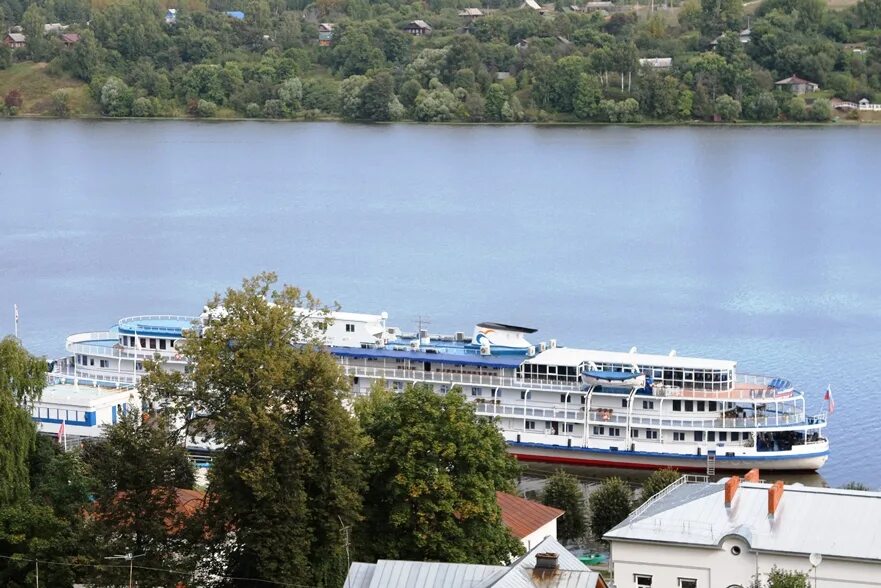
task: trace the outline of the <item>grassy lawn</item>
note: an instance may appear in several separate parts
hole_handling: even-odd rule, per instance
[[[23,104],[19,114],[39,115],[52,114],[52,92],[64,88],[69,89],[71,96],[70,104],[72,115],[84,115],[97,114],[98,110],[88,93],[88,88],[85,83],[65,75],[59,76],[49,75],[46,70],[46,63],[36,63],[27,62],[15,64],[5,70],[0,70],[0,96],[5,96],[10,90],[17,89],[22,93]]]

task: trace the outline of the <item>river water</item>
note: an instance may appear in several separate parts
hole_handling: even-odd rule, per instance
[[[12,305],[20,305],[22,339],[34,353],[61,355],[67,334],[107,328],[124,315],[151,313],[196,314],[211,294],[262,270],[276,270],[281,278],[356,312],[389,311],[391,324],[413,330],[418,316],[429,317],[431,331],[469,330],[476,321],[491,320],[538,327],[537,340],[555,338],[563,345],[722,357],[738,360],[741,372],[786,376],[807,392],[809,409],[822,410],[825,386],[831,384],[837,406],[828,429],[833,452],[827,465],[807,482],[839,485],[853,479],[881,487],[881,445],[876,386],[881,378],[881,195],[878,154],[881,128],[704,128],[529,127],[237,123],[31,121],[0,121],[3,151],[0,174],[0,334],[13,331]]]

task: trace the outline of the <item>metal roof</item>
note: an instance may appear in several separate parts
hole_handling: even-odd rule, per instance
[[[538,585],[544,588],[594,588],[605,585],[599,582],[599,574],[591,571],[552,537],[547,537],[526,554],[508,566],[493,566],[472,564],[379,560],[376,564],[352,563],[343,588],[533,588]],[[533,577],[537,553],[550,553],[558,554],[558,569],[551,574],[540,579]]]
[[[881,564],[881,493],[787,485],[774,517],[768,518],[768,490],[771,484],[742,482],[729,509],[724,506],[724,484],[727,478],[715,483],[683,484],[657,499],[641,511],[634,511],[631,516],[604,536],[605,540],[646,541],[713,547],[719,547],[726,536],[738,535],[754,550],[764,552],[782,552],[808,555],[815,552],[830,557],[871,560]]]
[[[501,512],[502,520],[516,538],[522,539],[563,515],[564,511],[530,500],[514,495],[497,491],[496,500]]]
[[[619,352],[557,347],[546,350],[527,360],[526,363],[567,366],[577,366],[584,362],[592,361],[599,363],[616,363],[628,365],[634,363],[641,367],[650,366],[689,369],[705,369],[726,370],[735,368],[737,362],[729,360],[710,359],[652,354]]]

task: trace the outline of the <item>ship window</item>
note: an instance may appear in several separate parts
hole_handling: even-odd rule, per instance
[[[654,405],[653,401],[643,401],[643,409],[652,410],[654,409]]]
[[[566,424],[566,430],[569,434],[570,433],[574,432],[574,424],[570,423]]]
[[[718,410],[717,409],[717,402],[715,401],[710,401],[708,407],[710,412]]]
[[[637,438],[639,437],[638,430],[636,429],[632,429],[631,432],[631,437],[633,438]]]
[[[593,429],[593,434],[596,435],[604,435],[605,433],[605,427],[603,426],[594,426]]]
[[[399,391],[403,390],[403,382],[397,381],[393,382],[393,387],[395,391]]]
[[[685,434],[684,432],[680,432],[674,431],[673,434],[673,440],[676,441],[685,441]]]
[[[697,410],[701,412],[705,411],[705,401],[697,401]]]
[[[694,434],[694,441],[697,442],[702,442],[704,436],[703,431],[695,431]]]
[[[678,588],[697,588],[697,580],[688,578],[678,578]]]
[[[685,411],[688,412],[692,412],[694,409],[694,401],[689,400],[685,400]]]
[[[105,360],[103,359],[99,361],[101,369],[102,368],[109,368],[109,360]]]
[[[637,587],[652,587],[652,576],[648,575],[634,574],[634,582]]]
[[[521,391],[521,400],[531,399],[531,391]]]
[[[167,341],[164,339],[159,339],[159,349],[161,350],[165,350],[167,346]]]
[[[528,430],[533,430],[537,427],[535,421],[525,421],[525,428]]]
[[[143,369],[143,364],[140,362],[136,362],[136,371],[142,371]]]
[[[711,431],[707,432],[707,440],[711,442],[715,442],[716,438],[716,434],[715,431]]]
[[[439,391],[441,394],[445,394],[449,391],[449,387],[448,386],[444,384],[445,385],[440,385],[439,390]]]
[[[560,402],[562,403],[566,403],[568,400],[568,395],[564,393],[560,395]]]
[[[626,399],[622,399],[622,407],[625,408],[627,407],[627,399],[625,398]]]
[[[731,441],[738,441],[740,436],[739,432],[732,432],[731,435]]]
[[[345,331],[348,332],[355,332],[355,325],[350,323],[347,323],[345,326]]]
[[[673,404],[672,409],[674,411],[681,411],[682,407],[682,401],[680,400],[673,400]]]
[[[94,358],[89,357],[89,364],[90,366],[94,366]]]
[[[156,349],[157,345],[156,340],[155,338],[151,338],[150,341],[150,348],[152,349]]]
[[[658,431],[656,430],[646,430],[646,438],[649,439],[658,439]]]
[[[472,387],[471,390],[471,395],[476,397],[477,396],[482,396],[483,392],[482,388],[476,387]]]
[[[721,442],[727,441],[727,432],[723,431],[718,433],[720,434],[718,435],[719,439]]]
[[[143,337],[141,337],[140,340],[140,347],[143,348],[147,348],[147,339]]]
[[[585,404],[586,402],[586,398],[583,394],[581,397],[581,404]]]

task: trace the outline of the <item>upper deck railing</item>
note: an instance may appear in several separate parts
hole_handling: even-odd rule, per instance
[[[102,358],[125,359],[151,359],[157,354],[169,361],[183,361],[177,358],[177,352],[174,348],[162,350],[158,349],[136,349],[129,347],[124,347],[118,343],[111,345],[91,345],[87,341],[118,341],[118,336],[108,331],[100,332],[80,333],[69,336],[66,341],[66,349],[73,354],[89,355]]]
[[[187,323],[187,327],[180,328],[186,328],[192,325],[193,322],[198,320],[197,317],[181,315],[140,315],[122,318],[118,322],[118,327],[137,332],[139,334],[148,334],[152,333],[165,332],[176,327],[149,325],[138,325],[138,321],[151,320],[170,320]],[[136,323],[135,327],[130,326],[131,323]]]

